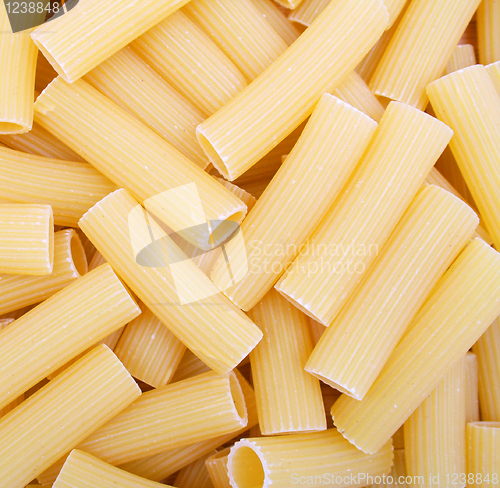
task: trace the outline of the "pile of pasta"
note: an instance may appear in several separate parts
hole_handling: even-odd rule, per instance
[[[0,449],[1,488],[161,488],[289,488],[295,486],[380,487],[468,487],[499,484],[500,465],[500,221],[500,2],[494,0],[107,0],[71,0],[58,6],[59,13],[39,26],[13,33],[10,20],[31,1],[0,4]]]

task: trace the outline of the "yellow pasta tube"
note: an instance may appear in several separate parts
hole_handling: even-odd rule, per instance
[[[131,298],[109,265],[104,265],[80,278],[26,314],[0,333],[0,408],[53,372],[80,353],[132,319],[139,315],[140,309]]]
[[[309,27],[316,18],[323,12],[330,2],[332,0],[304,0],[299,7],[293,10],[288,17],[290,21],[298,23],[303,25]]]
[[[234,303],[244,310],[252,308],[276,282],[301,249],[310,234],[327,213],[335,199],[354,170],[377,127],[375,122],[351,106],[328,94],[324,94],[317,106],[298,142],[256,205],[242,224],[241,231],[248,250],[243,249],[235,239],[225,244],[225,252],[215,264],[211,274],[212,279]],[[226,261],[231,264],[232,274],[228,273]],[[242,277],[236,284],[233,276]],[[308,219],[299,217],[308,214]],[[315,195],[314,199],[309,198],[311,194]]]
[[[7,415],[0,420],[0,436],[2,448],[2,456],[0,460],[0,474],[3,486],[7,488],[21,487],[39,475],[57,459],[70,450],[90,433],[100,427],[139,397],[141,393],[137,385],[113,353],[105,346],[98,346],[85,356]]]
[[[465,379],[466,371],[464,356],[449,370],[429,396],[412,414],[406,421],[404,425],[404,434],[406,465],[408,474],[413,480],[412,486],[416,488],[430,487],[438,484],[443,488],[456,486],[452,477],[454,473],[466,473],[465,422],[466,384]]]
[[[13,202],[48,204],[52,206],[55,224],[77,227],[79,220],[85,212],[106,195],[116,189],[115,185],[90,165],[86,163],[64,161],[26,154],[6,148],[0,148],[0,172],[3,176],[0,180],[0,196]]]
[[[1,330],[11,324],[16,319],[12,318],[2,318],[4,319],[0,319],[0,330]]]
[[[467,351],[500,312],[500,255],[480,239],[476,239],[466,247],[439,281],[429,298],[414,318],[407,332],[390,357],[368,393],[361,402],[344,395],[331,407],[334,423],[347,439],[365,452],[377,452],[432,391],[440,380]]]
[[[466,432],[467,440],[467,486],[472,487],[485,484],[498,484],[500,469],[500,462],[498,454],[500,450],[500,422],[473,422],[467,424]]]
[[[53,271],[50,275],[40,276],[10,275],[0,275],[0,314],[4,314],[44,301],[68,285],[81,276],[87,274],[87,263],[84,251],[76,232],[71,228],[54,233],[54,262]]]
[[[252,81],[259,75],[287,49],[288,45],[270,24],[261,15],[258,8],[253,4],[253,0],[239,0],[237,3],[231,0],[192,0],[183,8],[183,12],[205,30],[235,65],[248,81]],[[258,32],[258,37],[254,34]]]
[[[7,6],[3,3],[0,7],[0,30],[2,34],[0,46],[0,63],[2,67],[2,81],[0,89],[0,134],[18,134],[28,132],[32,128],[34,111],[33,107],[34,99],[35,77],[38,51],[31,38],[28,30],[13,33],[7,12]]]
[[[411,486],[406,483],[407,479],[407,474],[405,462],[405,453],[404,449],[397,449],[394,445],[394,456],[392,468],[388,476],[383,476],[373,480],[374,481],[380,481],[367,486],[366,488],[405,488]]]
[[[192,244],[207,251],[221,242],[234,231],[236,224],[242,220],[247,207],[233,194],[220,185],[217,181],[128,113],[82,80],[69,85],[58,77],[44,92],[36,102],[37,120],[71,147],[79,152],[100,171],[118,185],[129,189],[155,215]]]
[[[97,204],[80,220],[79,225],[129,287],[169,330],[211,368],[221,373],[230,371],[246,357],[262,337],[262,333],[244,314],[219,292],[217,288],[203,273],[174,243],[162,229],[154,223],[126,190],[117,190]]]
[[[467,44],[456,46],[452,54],[447,63],[445,71],[445,75],[476,64],[476,62],[474,50],[474,46]]]
[[[361,401],[374,382],[413,318],[443,274],[470,239],[478,222],[477,216],[465,203],[443,189],[430,185],[419,192],[410,205],[379,254],[350,299],[322,336],[306,364],[306,370],[334,388]]]
[[[214,488],[231,488],[228,472],[227,470],[228,456],[230,452],[230,448],[226,448],[209,456],[205,461],[206,468],[213,484]]]
[[[232,488],[268,487],[287,488],[295,484],[314,484],[314,480],[320,480],[322,484],[341,487],[362,486],[368,479],[390,472],[393,456],[391,442],[387,442],[377,453],[370,455],[361,452],[344,439],[336,429],[330,429],[324,432],[271,437],[249,438],[238,441],[231,449],[228,460],[228,470]]]
[[[477,358],[478,365],[479,385],[479,396],[481,415],[481,419],[485,421],[500,421],[500,363],[499,359],[500,343],[500,320],[497,318],[474,345],[472,349]]]
[[[476,355],[471,352],[468,352],[465,357],[466,371],[466,384],[465,388],[466,398],[466,423],[471,422],[475,422],[480,420],[479,407],[478,373],[478,364]]]
[[[480,0],[444,0],[437,2],[433,0],[411,2],[370,81],[369,86],[375,94],[406,103],[422,110],[427,106],[428,98],[425,90],[427,85],[440,77],[443,72],[450,57],[462,34],[477,8]],[[436,30],[439,30],[439,36],[435,35]]]
[[[485,66],[485,67],[489,76],[492,81],[495,88],[498,94],[500,95],[500,62],[496,62]]]
[[[0,410],[0,418],[6,415],[17,407],[22,404],[26,397],[27,399],[27,394],[22,394],[14,400],[9,404]]]
[[[146,306],[141,305],[142,314],[127,325],[114,351],[117,356],[123,363],[132,376],[156,388],[164,386],[169,382],[179,363],[186,348],[161,322]]]
[[[252,373],[257,403],[260,429],[263,435],[320,431],[326,429],[326,420],[319,381],[304,371],[305,364],[312,351],[312,346],[308,323],[306,316],[281,296],[272,288],[248,314],[264,333],[263,339],[250,354]]]
[[[208,372],[193,378],[144,393],[141,398],[79,444],[78,448],[114,465],[118,465],[160,453],[165,450],[177,448],[236,431],[247,425],[248,418],[243,394],[237,378],[232,372],[228,374],[218,374],[214,372]]]
[[[277,290],[301,309],[326,326],[331,324],[374,260],[418,190],[436,160],[448,143],[452,133],[450,129],[434,118],[405,104],[392,102],[386,110],[377,131],[362,158],[357,171],[352,177],[339,201],[310,237],[306,247],[276,285]]]
[[[89,264],[88,265],[88,271],[90,271],[96,268],[101,265],[106,263],[106,261],[97,249]]]
[[[193,353],[189,349],[185,351],[185,352],[174,374],[171,382],[173,383],[179,381],[201,374],[210,370],[210,368],[203,362]]]
[[[247,83],[244,76],[208,35],[182,12],[176,12],[133,42],[130,47],[164,78],[196,108],[206,117],[212,114],[227,103],[246,87]]]
[[[0,204],[0,273],[20,275],[49,275],[53,270],[54,248],[54,232],[53,213],[50,205],[14,204]]]
[[[387,23],[387,12],[381,0],[362,0],[354,5],[346,0],[334,0],[306,32],[277,60],[232,101],[197,127],[198,140],[210,160],[221,174],[232,181],[250,168],[305,120],[326,90],[332,89],[356,66],[365,51],[371,48],[382,33]],[[318,51],[318,44],[323,47]]]
[[[194,487],[199,488],[214,488],[214,487],[204,462],[208,456],[212,454],[211,452],[207,455],[203,456],[194,462],[183,468],[179,472],[174,483],[177,488],[190,488]]]
[[[496,247],[500,246],[500,169],[497,163],[500,153],[500,97],[497,93],[486,69],[479,64],[448,75],[429,85],[427,90],[437,117],[453,129],[454,135],[450,143],[450,148],[478,208],[484,223]]]
[[[51,20],[49,29],[43,25],[34,30],[31,36],[36,45],[60,75],[68,82],[74,82],[142,34],[186,4],[190,0],[141,0],[141,2],[112,0],[104,4],[99,0],[88,0],[78,3],[70,10],[55,20]]]
[[[196,127],[206,118],[186,100],[129,47],[125,47],[84,76],[84,80],[137,118],[184,155],[203,169],[208,165],[208,161],[196,139]]]
[[[484,65],[500,61],[500,3],[496,0],[482,0],[477,10],[477,29],[479,58],[479,62]]]

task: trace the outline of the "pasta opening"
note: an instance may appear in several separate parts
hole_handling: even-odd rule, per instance
[[[235,447],[232,455],[231,470],[230,474],[237,488],[263,488],[265,481],[265,472],[261,460],[257,454],[252,448],[245,446],[241,446]]]
[[[227,167],[220,156],[207,138],[197,129],[196,133],[198,141],[203,150],[208,157],[210,161],[213,165],[225,178],[230,180],[235,179],[230,174]]]
[[[242,211],[235,213],[227,218],[222,224],[214,228],[210,235],[210,241],[214,248],[219,246],[221,244],[233,234],[238,228],[238,224],[242,221],[245,215],[246,214]]]
[[[4,122],[0,122],[0,134],[16,134],[23,133],[28,131],[32,128],[30,126],[24,125],[20,123]]]
[[[470,422],[469,424],[472,426],[477,428],[500,429],[500,422],[488,421],[483,421],[479,422]]]
[[[305,370],[317,378],[324,383],[340,392],[345,394],[357,400],[363,400],[360,397],[345,387],[335,382],[324,376],[320,373],[313,371],[306,367]]]
[[[241,420],[246,424],[248,417],[243,392],[240,385],[238,380],[235,374],[231,373],[229,377],[230,390],[237,413]]]
[[[79,237],[76,232],[72,232],[72,234],[70,237],[70,255],[77,272],[81,276],[85,275],[88,271],[88,265],[86,257],[84,248]]]
[[[57,73],[67,82],[70,83],[75,80],[70,80],[62,67],[43,45],[43,44],[39,42],[37,38],[32,38],[34,42],[37,46],[44,56],[49,62]]]

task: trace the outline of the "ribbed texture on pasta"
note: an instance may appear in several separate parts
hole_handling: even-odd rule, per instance
[[[160,453],[166,450],[185,446],[239,430],[247,425],[247,414],[243,394],[234,373],[222,375],[212,372],[208,372],[193,378],[144,393],[141,398],[79,444],[78,448],[114,465],[118,465]]]
[[[485,66],[485,67],[489,76],[492,81],[495,88],[498,94],[500,95],[500,62],[496,62]]]
[[[288,18],[290,21],[299,23],[307,27],[309,27],[312,23],[323,11],[327,7],[331,0],[304,0],[299,7],[293,10],[290,14]]]
[[[306,364],[306,370],[334,388],[361,401],[374,382],[413,318],[443,274],[470,239],[478,222],[477,216],[465,203],[443,189],[431,185],[426,187],[417,194],[365,276],[332,324],[324,333]]]
[[[26,30],[13,34],[5,6],[4,4],[0,10],[0,31],[2,35],[0,46],[0,64],[2,68],[2,82],[0,86],[0,134],[18,134],[28,132],[32,128],[34,112],[33,108],[34,98],[35,78],[38,50],[30,37],[30,31]]]
[[[392,443],[388,441],[375,455],[368,455],[360,451],[342,437],[336,429],[330,429],[324,432],[271,437],[249,438],[238,441],[231,449],[228,461],[228,470],[232,488],[259,487],[265,488],[272,486],[279,488],[289,488],[291,480],[299,480],[301,476],[321,476],[328,475],[333,481],[337,477],[357,477],[361,472],[367,476],[374,476],[390,473],[393,458]],[[335,486],[344,487],[349,486],[349,483],[337,485],[334,481]]]
[[[0,319],[0,330],[1,330],[11,324],[15,319],[13,318],[2,318],[4,319]]]
[[[201,374],[210,370],[210,368],[204,363],[193,353],[187,348],[174,374],[171,383],[181,381],[188,378]]]
[[[465,44],[456,46],[446,66],[445,75],[476,64],[476,60],[475,56],[474,47],[470,44]]]
[[[53,488],[118,488],[168,488],[167,485],[154,482],[126,472],[110,465],[89,454],[76,449],[71,452],[53,486]]]
[[[36,307],[0,333],[0,408],[8,403],[89,347],[139,315],[140,309],[131,298],[109,265],[104,265],[82,277]]]
[[[332,89],[353,69],[366,51],[372,47],[385,29],[387,22],[387,12],[381,0],[362,0],[354,5],[346,0],[334,0],[314,23],[289,49],[230,103],[200,125],[197,130],[198,140],[214,166],[228,179],[232,181],[250,168],[305,120],[326,90]]]
[[[466,382],[465,386],[466,396],[466,423],[471,422],[476,422],[480,420],[479,407],[478,373],[478,363],[476,355],[471,352],[468,352],[465,357],[466,371]]]
[[[113,353],[105,346],[98,346],[76,363],[25,401],[18,407],[0,420],[0,436],[3,456],[0,461],[0,474],[4,488],[20,488],[39,475],[55,461],[68,452],[91,432],[97,429],[134,401],[141,393],[137,385]]]
[[[79,225],[105,258],[110,263],[125,282],[141,300],[176,336],[180,340],[211,368],[221,373],[230,371],[252,350],[262,337],[262,332],[253,324],[249,318],[220,293],[217,288],[203,273],[152,220],[144,222],[144,229],[129,227],[129,215],[138,205],[126,190],[117,190],[97,204],[80,220]],[[160,267],[141,266],[137,262],[131,246],[131,238],[141,240],[141,250],[152,243],[148,229],[163,246],[161,253],[166,252],[168,258],[174,260],[172,264],[165,263]],[[192,301],[182,301],[182,291],[191,287],[194,282],[201,295],[188,297]]]
[[[185,200],[177,201],[175,211],[167,212],[168,203],[164,203],[162,193],[189,184],[194,184],[207,220],[222,222],[228,219],[240,222],[243,218],[247,209],[244,204],[215,180],[142,123],[88,84],[81,80],[70,85],[57,78],[36,101],[37,121],[79,153],[113,182],[128,189],[141,201],[148,200],[145,205],[174,231],[188,229],[193,226],[191,212],[193,208],[191,191]],[[185,238],[198,247],[211,249],[208,225],[195,225],[192,231],[185,231]],[[227,230],[218,240],[223,240],[228,234]]]
[[[336,202],[334,207],[310,237],[306,248],[297,258],[275,287],[286,297],[314,318],[327,326],[331,324],[374,260],[420,187],[431,168],[451,138],[452,131],[436,119],[407,105],[393,102],[387,108],[376,132],[341,197]]]
[[[406,103],[424,111],[428,101],[428,97],[425,90],[427,85],[441,76],[453,51],[479,4],[480,0],[424,0],[411,3],[384,53],[370,81],[369,86],[375,94]]]
[[[6,415],[17,407],[24,401],[27,396],[26,394],[21,394],[21,395],[0,410],[0,418]],[[0,323],[0,330],[6,326],[11,324],[8,323]],[[14,320],[8,319],[5,320],[9,320],[13,321]]]
[[[324,94],[317,106],[298,142],[241,226],[246,249],[235,240],[225,244],[225,255],[220,257],[212,269],[211,278],[224,293],[237,305],[244,310],[250,310],[276,282],[301,249],[309,236],[326,214],[353,172],[376,130],[377,124],[362,113],[329,94]],[[241,275],[242,279],[234,285],[234,276]],[[232,274],[228,274],[227,261],[231,264]],[[243,273],[248,266],[248,274]]]
[[[500,422],[500,362],[499,358],[500,344],[500,320],[497,318],[474,345],[472,349],[477,358],[478,363],[479,385],[479,395],[481,415],[481,419],[485,421],[496,421]]]
[[[116,189],[116,185],[87,163],[63,161],[27,154],[7,148],[0,148],[0,172],[3,176],[0,180],[0,197],[10,200],[14,202],[47,204],[52,206],[55,224],[77,227],[79,220],[87,210],[108,194]]]
[[[260,429],[263,435],[269,435],[300,432],[308,432],[326,430],[326,420],[319,381],[304,370],[306,362],[313,349],[307,317],[272,288],[248,314],[264,333],[263,339],[250,354],[251,367],[257,403]]]
[[[405,479],[407,475],[405,460],[405,453],[404,449],[397,449],[394,445],[394,455],[393,464],[389,475],[385,478],[386,482],[379,483],[370,485],[366,488],[405,488],[411,486],[406,484]],[[389,477],[392,477],[393,482],[388,482],[390,481]]]
[[[482,0],[477,11],[477,32],[479,56],[479,62],[484,65],[500,61],[500,3],[496,0]]]
[[[467,440],[467,473],[473,478],[474,482],[466,484],[469,487],[473,487],[479,484],[497,484],[500,471],[500,459],[498,455],[500,451],[500,422],[475,422],[467,424],[466,432]],[[475,482],[479,473],[481,476],[480,481]],[[484,481],[488,475],[489,482]]]
[[[75,161],[82,162],[84,160],[49,132],[44,129],[38,124],[35,121],[31,130],[23,134],[13,135],[0,135],[0,142],[12,149],[30,154],[68,161]]]
[[[486,69],[479,64],[445,76],[428,86],[427,90],[437,117],[453,129],[454,135],[450,143],[450,148],[478,208],[484,223],[496,247],[500,247],[500,169],[497,162],[500,157],[500,97],[497,93]]]
[[[205,461],[206,468],[210,477],[215,488],[231,488],[229,477],[227,469],[228,460],[228,456],[230,452],[230,448],[227,448],[214,454],[209,456]]]
[[[294,9],[298,7],[302,2],[304,0],[276,0],[277,3],[288,9]]]
[[[255,197],[245,190],[230,182],[222,178],[217,177],[216,179],[227,189],[236,196],[247,206],[248,212],[254,207],[257,201]]]
[[[164,386],[169,382],[179,363],[186,348],[147,307],[141,305],[142,314],[127,325],[115,349],[115,353],[130,373],[136,378],[156,388]]]
[[[11,312],[43,301],[50,297],[87,272],[87,264],[85,254],[79,238],[72,228],[54,233],[54,262],[53,271],[50,275],[40,276],[10,275],[0,275],[0,314]]]
[[[190,0],[142,0],[138,2],[131,0],[124,1],[118,0],[111,0],[103,4],[100,0],[86,0],[75,5],[73,9],[57,19],[51,21],[49,29],[42,25],[30,35],[38,47],[56,70],[67,82],[74,82],[142,34],[186,4]]]
[[[125,47],[114,55],[85,75],[84,80],[133,115],[188,158],[203,169],[208,165],[208,160],[199,145],[196,138],[196,127],[206,118],[172,87],[129,47]]]
[[[9,203],[0,205],[0,274],[33,275],[38,276],[49,275],[53,270],[54,248],[54,226],[52,209],[50,205],[20,204]]]
[[[181,488],[214,488],[214,486],[205,465],[205,460],[211,453],[202,457],[180,470],[174,482],[176,487]]]
[[[466,473],[465,422],[466,389],[465,374],[466,376],[465,357],[459,360],[441,380],[433,391],[405,422],[404,427],[406,465],[408,474],[414,478],[412,485],[416,488],[424,488],[436,485],[431,481],[438,479],[440,488],[454,487],[452,473]]]
[[[407,332],[394,351],[365,398],[360,402],[344,395],[332,406],[332,414],[336,427],[356,446],[366,452],[376,452],[394,433],[431,392],[439,381],[476,341],[500,312],[500,255],[480,239],[476,239],[466,247],[440,280],[427,301],[414,318]]]
[[[183,12],[177,12],[143,35],[129,46],[164,78],[196,108],[207,117],[227,103],[247,86],[245,77],[205,32],[192,21]]]

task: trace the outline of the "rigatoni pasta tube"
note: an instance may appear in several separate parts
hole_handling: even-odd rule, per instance
[[[215,264],[211,274],[212,279],[234,303],[244,310],[252,308],[278,280],[313,230],[326,214],[355,168],[375,131],[377,124],[362,113],[329,94],[324,94],[294,148],[241,226],[241,231],[248,248],[245,253],[236,240],[225,243],[225,256],[221,256]],[[226,259],[231,264],[232,276],[228,273]],[[239,282],[234,283],[234,276],[244,276]],[[315,195],[315,199],[310,198],[311,193]],[[307,214],[307,219],[300,217]]]
[[[431,0],[410,2],[406,12],[383,55],[370,81],[369,86],[375,94],[405,103],[424,110],[429,101],[425,90],[427,85],[441,76],[453,51],[481,0],[442,0],[438,2]],[[439,29],[439,36],[433,35]]]
[[[227,469],[228,457],[230,452],[230,448],[226,448],[210,456],[205,460],[205,464],[210,477],[215,488],[231,488],[230,482]]]
[[[115,183],[128,189],[156,216],[166,223],[172,230],[178,232],[193,245],[209,250],[230,235],[235,229],[235,225],[220,225],[227,220],[234,224],[242,221],[247,207],[235,196],[142,123],[82,80],[70,85],[57,77],[36,101],[37,120],[48,130],[54,133]]]
[[[500,312],[500,255],[477,237],[466,247],[439,281],[429,298],[410,324],[408,331],[394,351],[365,398],[359,402],[343,394],[332,408],[332,415],[336,426],[347,439],[365,452],[376,452],[385,443],[432,391],[440,380],[467,351]]]
[[[500,451],[500,422],[473,422],[467,424],[466,430],[467,442],[467,486],[472,487],[484,484],[498,484],[500,469],[500,462],[498,454]]]
[[[406,421],[404,425],[404,438],[407,473],[413,480],[412,486],[416,488],[434,487],[438,479],[440,488],[444,488],[456,486],[452,478],[452,474],[466,473],[465,425],[466,379],[465,357],[462,357],[446,374],[431,393]]]
[[[196,127],[206,118],[185,99],[129,47],[125,47],[84,76],[84,80],[137,118],[188,158],[203,169],[208,165],[208,160],[199,145],[196,138]]]
[[[223,374],[208,372],[190,379],[144,393],[139,399],[105,425],[84,440],[78,448],[114,465],[121,464],[156,454],[169,449],[178,448],[236,431],[247,425],[248,418],[243,394],[235,373]]]
[[[465,44],[456,46],[450,58],[447,63],[445,73],[446,75],[459,70],[476,64],[474,48],[471,44]]]
[[[394,445],[394,456],[392,468],[388,476],[382,478],[380,483],[374,483],[365,488],[406,488],[412,486],[406,483],[407,477],[407,472],[405,462],[405,453],[404,449],[398,449]]]
[[[175,382],[183,380],[197,375],[206,372],[211,369],[204,363],[193,353],[187,348],[175,372],[171,382]]]
[[[250,359],[257,404],[260,429],[263,435],[317,431],[326,430],[326,420],[319,381],[303,370],[308,357],[312,351],[312,346],[307,317],[281,296],[272,288],[248,314],[264,333],[263,339],[250,354]]]
[[[0,333],[0,408],[53,372],[70,360],[138,315],[140,310],[128,293],[109,265],[105,265],[85,275],[33,309]]]
[[[309,238],[306,248],[300,253],[276,286],[277,290],[308,314],[326,326],[331,324],[374,260],[423,182],[427,174],[451,138],[452,131],[438,120],[410,106],[392,101],[386,110],[378,128],[356,171],[334,208],[321,223]]]
[[[42,25],[33,31],[31,36],[36,45],[56,70],[67,82],[74,82],[159,22],[186,4],[190,0],[140,0],[142,2],[113,0],[104,4],[99,0],[88,0],[78,3],[70,10],[62,16],[51,21],[49,29]]]
[[[379,254],[348,302],[322,336],[306,364],[306,370],[334,388],[361,401],[367,393],[413,318],[443,274],[470,239],[479,220],[472,209],[459,199],[448,192],[430,184],[419,192],[408,208]]]
[[[4,488],[14,488],[21,487],[39,475],[56,460],[69,451],[89,434],[111,419],[140,396],[141,392],[136,383],[113,353],[105,346],[98,346],[72,366],[25,401],[18,407],[0,420],[0,436],[2,448],[2,456],[0,460],[0,474]]]
[[[491,79],[498,94],[500,95],[500,61],[494,63],[492,63],[486,66],[485,67]]]
[[[477,34],[478,40],[479,62],[484,65],[500,61],[500,5],[498,0],[482,0],[478,7],[476,16],[477,22]]]
[[[290,21],[299,23],[307,27],[309,27],[312,23],[323,11],[327,7],[331,0],[304,0],[299,7],[293,10],[288,17]]]
[[[3,176],[0,180],[0,197],[4,198],[17,203],[35,203],[51,205],[53,212],[55,225],[64,225],[76,227],[79,220],[88,209],[105,196],[116,189],[116,185],[109,180],[87,163],[63,161],[31,155],[5,148],[0,148],[0,172]]]
[[[220,293],[215,285],[203,273],[174,243],[168,236],[147,214],[126,190],[117,190],[97,204],[80,220],[79,225],[105,258],[140,299],[180,340],[211,368],[221,373],[230,371],[246,357],[262,337],[262,333],[249,318]]]
[[[327,480],[327,485],[340,487],[361,486],[368,478],[389,473],[393,457],[391,442],[387,442],[376,454],[367,455],[357,449],[344,439],[336,429],[330,429],[324,432],[242,439],[231,448],[228,461],[228,470],[232,488],[267,488],[272,485],[278,488],[288,488],[301,480],[314,479],[319,476],[321,480]]]
[[[197,130],[198,140],[213,164],[226,178],[232,181],[250,168],[305,120],[326,90],[332,89],[352,70],[361,59],[364,52],[372,47],[386,27],[388,15],[384,5],[380,0],[362,0],[354,5],[346,0],[333,0],[318,19],[313,24],[291,47],[232,101],[200,125]],[[317,45],[323,46],[319,51]]]
[[[476,355],[468,351],[465,357],[466,371],[466,382],[465,386],[466,396],[466,423],[471,422],[475,422],[480,420],[479,407],[478,370],[478,364]]]
[[[454,135],[450,143],[450,148],[481,215],[484,223],[496,247],[500,247],[500,168],[497,161],[500,156],[500,98],[484,66],[478,65],[463,69],[441,78],[428,86],[427,91],[437,117],[453,129]]]
[[[30,275],[49,275],[53,271],[54,245],[54,228],[52,208],[48,205],[22,204],[0,204],[0,273]]]
[[[196,461],[181,469],[177,475],[174,482],[175,486],[179,488],[190,488],[194,487],[201,488],[214,488],[205,464],[205,460],[211,453],[201,457]]]
[[[0,275],[0,314],[4,314],[44,301],[68,285],[87,272],[87,264],[85,254],[79,238],[74,229],[67,229],[54,233],[54,262],[53,271],[50,275],[38,276],[14,275]]]

